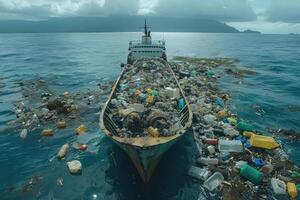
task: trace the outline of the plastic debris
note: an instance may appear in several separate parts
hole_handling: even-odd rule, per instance
[[[207,147],[208,150],[210,154],[214,154],[215,152],[215,147],[211,145]]]
[[[44,129],[41,134],[41,135],[47,137],[55,135],[54,134],[53,130],[51,129]]]
[[[240,168],[240,174],[245,178],[249,180],[253,183],[255,184],[259,184],[262,180],[263,176],[263,174],[247,164],[243,164]]]
[[[73,160],[68,162],[67,161],[67,165],[71,174],[81,174],[82,172],[82,165],[80,161],[78,160]]]
[[[56,184],[59,186],[63,186],[63,178],[61,177],[56,180]]]
[[[261,167],[260,171],[264,173],[265,174],[271,174],[274,169],[273,165],[269,163],[265,164],[265,165]]]
[[[280,146],[275,140],[274,138],[266,136],[258,135],[253,134],[250,139],[250,142],[251,146],[261,148],[268,149],[272,149],[276,148]]]
[[[76,134],[79,135],[85,133],[87,131],[87,127],[86,126],[82,124],[83,125],[81,125],[77,128],[76,129]]]
[[[67,144],[62,145],[57,154],[57,158],[60,159],[64,159],[67,153],[69,146],[69,144],[65,143]]]
[[[218,113],[218,117],[220,118],[224,118],[227,117],[228,114],[226,110],[220,110]]]
[[[193,177],[204,181],[209,177],[211,173],[206,169],[193,166],[191,166],[188,172],[189,175]]]
[[[210,191],[212,191],[216,189],[224,180],[224,176],[220,173],[218,172],[216,172],[206,180],[203,185],[204,185],[204,187]]]
[[[272,178],[271,181],[271,186],[275,194],[280,195],[285,195],[286,193],[286,186],[285,182],[275,178]]]
[[[153,137],[159,137],[160,135],[160,134],[156,128],[151,127],[150,126],[147,130],[149,134]]]
[[[258,167],[262,167],[264,164],[265,163],[263,159],[258,158],[254,158],[252,161],[255,166]]]
[[[224,131],[225,135],[231,136],[232,137],[240,135],[239,134],[239,132],[232,127],[227,127],[229,128],[225,128]]]
[[[178,107],[179,109],[183,109],[185,105],[184,99],[179,99],[178,103]]]
[[[288,193],[291,198],[296,199],[297,195],[298,197],[298,192],[296,186],[294,182],[288,182],[287,185],[287,189]]]
[[[82,145],[81,144],[79,148],[81,151],[85,151],[88,147],[87,145],[83,144]]]
[[[241,122],[237,123],[236,127],[238,130],[245,131],[253,131],[254,129],[254,127],[250,124],[244,121],[239,121]]]
[[[203,140],[204,143],[212,145],[217,145],[218,143],[218,139],[214,139],[206,138]]]
[[[242,141],[236,140],[226,140],[220,139],[222,140],[219,140],[218,148],[220,152],[242,152],[243,150],[243,146],[241,142]]]
[[[23,139],[25,139],[27,137],[28,131],[27,129],[23,129],[20,133],[20,137]]]
[[[165,89],[165,93],[167,97],[176,99],[180,97],[180,94],[178,89],[176,88],[166,87]]]
[[[236,125],[237,123],[237,119],[234,117],[231,117],[227,118],[227,121],[232,125]]]
[[[210,158],[200,157],[202,158],[198,158],[197,161],[199,164],[212,165],[217,165],[219,162],[220,161],[216,158]]]
[[[66,122],[63,120],[59,121],[57,123],[57,128],[62,129],[66,128]]]
[[[212,124],[216,119],[217,118],[213,115],[209,114],[207,115],[206,115],[203,117],[204,121],[208,124]]]

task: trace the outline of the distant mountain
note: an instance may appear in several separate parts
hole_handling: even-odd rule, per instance
[[[49,20],[39,21],[8,20],[0,20],[0,33],[38,33],[61,32],[133,32],[140,31],[143,26],[145,17],[139,16],[115,16],[111,17],[81,17],[59,18],[50,18]],[[226,33],[238,33],[239,31],[232,27],[224,23],[219,22],[215,20],[205,19],[168,18],[164,17],[147,17],[148,22],[154,32],[203,32]]]
[[[246,30],[240,33],[249,33],[260,34],[262,33],[258,31],[254,31],[249,29],[247,30]]]

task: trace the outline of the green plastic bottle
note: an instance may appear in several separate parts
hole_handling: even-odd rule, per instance
[[[263,174],[254,168],[250,166],[246,163],[245,164],[241,166],[240,171],[240,173],[242,176],[250,181],[255,184],[259,184],[262,180],[263,178]]]
[[[254,129],[254,127],[250,124],[244,121],[240,121],[236,126],[238,130],[245,131],[253,131]]]

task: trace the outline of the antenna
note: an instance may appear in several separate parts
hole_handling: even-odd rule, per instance
[[[147,37],[147,31],[148,33],[147,28],[147,22],[145,17],[145,19],[144,32]]]
[[[145,36],[150,36],[150,31],[147,29],[151,28],[151,27],[147,25],[147,21],[145,17],[144,23],[144,27],[140,27],[140,29],[143,29],[143,34],[144,32]]]

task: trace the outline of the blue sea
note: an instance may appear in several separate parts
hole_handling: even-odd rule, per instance
[[[67,91],[71,93],[97,89],[97,84],[106,81],[115,80],[120,72],[120,63],[126,63],[128,41],[139,39],[141,33],[52,33],[50,34],[0,34],[0,189],[1,199],[116,199],[120,200],[151,199],[197,199],[199,190],[186,174],[188,168],[195,156],[195,149],[190,135],[184,138],[166,153],[155,173],[151,184],[147,187],[143,185],[134,167],[128,157],[116,146],[102,135],[98,127],[99,109],[95,109],[95,114],[81,117],[78,122],[53,137],[44,139],[40,135],[41,128],[28,134],[27,138],[23,139],[19,136],[20,130],[16,130],[8,126],[8,122],[15,119],[15,115],[12,110],[13,103],[22,99],[21,90],[18,82],[25,80],[35,80],[39,78],[46,80],[52,90],[61,93]],[[300,133],[300,35],[236,34],[192,33],[153,33],[153,39],[165,39],[167,46],[167,55],[170,60],[175,56],[216,57],[227,57],[241,60],[236,66],[241,69],[249,69],[257,73],[238,79],[223,73],[217,83],[220,90],[225,91],[231,94],[230,105],[239,118],[251,123],[262,132],[268,134],[268,128],[279,129],[292,129]],[[74,130],[79,123],[86,123],[89,127],[89,133],[93,138],[90,142],[89,151],[81,152],[71,149],[66,160],[79,159],[83,165],[83,174],[79,176],[70,175],[64,161],[58,161],[55,156],[59,147],[66,142],[76,141]],[[300,165],[300,145],[283,138],[281,142],[285,150],[294,162]],[[56,182],[58,178],[63,178],[63,185],[59,186]],[[33,184],[28,184],[33,176]],[[260,110],[259,114],[255,108]]]

